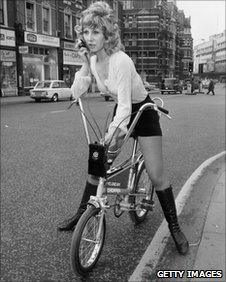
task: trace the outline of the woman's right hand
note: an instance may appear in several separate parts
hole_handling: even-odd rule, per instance
[[[87,48],[82,46],[83,47],[79,47],[81,46],[81,40],[78,40],[75,46],[75,50],[76,50],[79,56],[85,64],[89,64],[90,55],[88,50]]]

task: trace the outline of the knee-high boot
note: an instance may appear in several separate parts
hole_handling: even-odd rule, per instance
[[[175,243],[177,249],[179,253],[184,254],[188,253],[189,246],[188,242],[185,236],[181,230],[178,222],[176,209],[175,202],[172,190],[172,189],[171,185],[169,188],[163,190],[157,191],[156,192],[166,219],[168,223],[169,229]]]
[[[58,228],[59,231],[70,231],[74,230],[75,227],[82,214],[83,214],[86,209],[87,203],[89,201],[91,194],[92,196],[96,195],[97,189],[97,185],[90,184],[87,180],[86,184],[82,199],[79,206],[77,213],[72,217],[62,222]]]

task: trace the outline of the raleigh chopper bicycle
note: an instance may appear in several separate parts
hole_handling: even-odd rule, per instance
[[[87,118],[84,112],[82,101],[80,98],[72,103],[69,108],[75,103],[79,104],[86,136],[89,147],[89,154],[88,173],[98,178],[99,183],[98,186],[96,196],[91,196],[85,211],[79,220],[73,232],[71,244],[71,263],[73,271],[84,276],[94,268],[101,254],[105,239],[106,229],[106,214],[109,209],[113,208],[115,217],[120,217],[126,210],[129,214],[131,219],[136,225],[144,221],[149,211],[153,210],[154,204],[154,188],[150,180],[146,170],[142,154],[138,148],[138,138],[133,138],[132,152],[130,156],[118,164],[114,166],[113,163],[114,158],[119,155],[125,144],[128,140],[142,112],[148,108],[152,108],[158,112],[163,114],[170,119],[169,112],[163,108],[163,100],[157,97],[151,100],[159,100],[162,106],[158,106],[155,102],[144,104],[138,111],[127,133],[121,141],[121,146],[113,151],[105,144],[104,140],[100,140],[91,144],[87,122]],[[109,204],[108,195],[113,195],[115,199],[113,204]]]

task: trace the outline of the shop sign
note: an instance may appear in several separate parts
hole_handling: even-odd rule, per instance
[[[64,42],[64,49],[75,50],[75,43],[68,42]]]
[[[0,50],[0,61],[5,62],[16,62],[16,53],[15,51],[7,50]]]
[[[19,53],[22,54],[28,54],[28,46],[19,46]]]
[[[82,61],[81,59],[75,51],[63,50],[63,64],[68,65],[82,65]]]
[[[15,31],[11,30],[4,29],[0,29],[0,46],[8,46],[15,47]]]
[[[54,37],[45,35],[32,33],[26,32],[25,33],[25,42],[28,43],[42,45],[50,46],[55,47],[60,47],[60,41],[58,37]]]

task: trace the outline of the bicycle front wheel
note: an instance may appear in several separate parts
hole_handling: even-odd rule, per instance
[[[106,231],[106,224],[105,215],[101,213],[101,210],[92,205],[90,205],[81,217],[74,231],[71,244],[71,264],[74,272],[76,272],[81,275],[85,275],[93,269],[97,262],[100,256],[104,243]]]
[[[145,201],[152,202],[153,195],[154,189],[152,184],[145,167],[144,162],[142,162],[142,164],[137,174],[133,191],[131,192],[136,195],[131,195],[129,199],[132,204],[134,205],[134,209],[130,211],[129,212],[130,217],[135,224],[137,224],[142,223],[145,219],[147,215],[149,210],[151,210],[151,206],[148,210],[148,208],[143,208],[144,206],[143,204]]]

